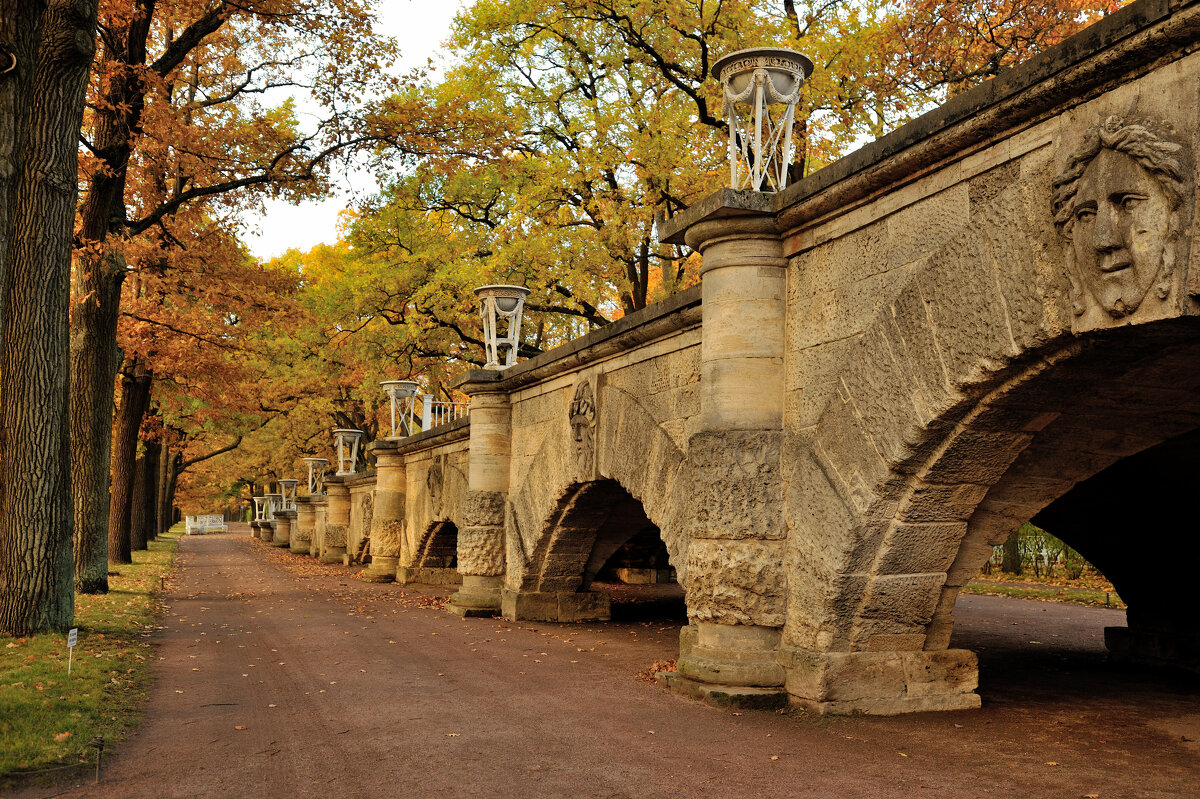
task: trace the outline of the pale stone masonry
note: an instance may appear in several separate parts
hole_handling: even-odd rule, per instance
[[[679,671],[662,677],[672,688],[714,702],[769,707],[789,702],[827,712],[893,713],[978,707],[976,655],[951,645],[957,592],[1017,527],[1033,518],[1100,566],[1129,604],[1128,626],[1109,630],[1112,656],[1200,669],[1200,621],[1128,536],[1141,520],[1152,520],[1157,549],[1184,563],[1200,557],[1200,540],[1168,519],[1169,499],[1188,495],[1200,439],[1200,269],[1195,270],[1196,155],[1200,147],[1200,10],[1196,3],[1141,0],[1028,64],[985,85],[776,195],[724,190],[659,225],[664,241],[685,241],[702,254],[701,285],[508,370],[467,372],[459,386],[471,396],[471,420],[372,447],[377,464],[370,522],[350,510],[354,479],[330,478],[327,517],[301,510],[294,526],[329,562],[364,534],[379,557],[367,579],[461,583],[452,612],[554,621],[608,618],[608,599],[590,588],[605,563],[636,534],[658,535],[686,596],[689,623],[681,633]]]

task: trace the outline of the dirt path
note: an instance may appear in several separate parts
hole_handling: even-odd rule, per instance
[[[984,710],[885,719],[720,711],[670,695],[634,674],[676,654],[678,623],[542,624],[458,619],[437,608],[439,595],[357,582],[348,568],[326,567],[266,546],[241,532],[183,538],[159,642],[159,674],[147,721],[108,764],[104,784],[26,790],[22,797],[503,797],[901,797],[1195,797],[1200,791],[1200,689],[1194,680],[1115,669],[1103,663],[1102,627],[1122,619],[1117,611],[981,596],[960,598],[957,643],[980,650]]]

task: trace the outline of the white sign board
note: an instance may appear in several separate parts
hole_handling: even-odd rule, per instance
[[[69,650],[68,675],[70,675],[73,661],[73,648],[77,645],[78,637],[78,628],[71,628],[68,633],[68,637],[67,641]]]

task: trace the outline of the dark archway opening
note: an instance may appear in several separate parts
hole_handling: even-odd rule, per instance
[[[404,584],[448,585],[459,585],[463,581],[457,570],[458,527],[452,522],[445,519],[432,524],[414,554],[411,567],[400,567],[397,571],[397,582]]]
[[[434,524],[433,528],[426,537],[416,559],[416,566],[423,568],[432,568],[453,569],[457,568],[457,550],[458,528],[452,521],[439,521]]]
[[[542,550],[534,560],[524,590],[556,597],[558,620],[571,620],[572,612],[563,612],[562,607],[579,607],[596,619],[681,622],[687,618],[684,592],[678,582],[659,528],[649,519],[641,503],[613,479],[578,484],[565,493],[550,521]],[[549,614],[526,605],[515,610],[526,619],[537,613]]]
[[[683,588],[678,582],[675,569],[670,565],[669,554],[657,527],[648,523],[620,546],[600,568],[590,586],[591,590],[606,593],[610,598],[611,619],[616,620],[686,622],[686,603]]]
[[[1190,566],[1200,554],[1200,544],[1180,511],[1200,470],[1200,320],[1189,319],[1104,332],[1051,355],[1022,378],[1004,385],[979,405],[963,426],[979,439],[992,435],[1022,440],[1019,452],[971,510],[966,533],[947,578],[931,630],[953,610],[953,629],[931,646],[973,650],[979,657],[979,693],[985,702],[1010,703],[1034,698],[1048,705],[1099,696],[1113,706],[1133,710],[1170,701],[1200,713],[1195,674],[1200,670],[1200,620],[1191,611]],[[1129,610],[958,594],[994,550],[1025,521],[1047,530],[1096,567],[1112,584]]]
[[[1200,555],[1200,537],[1179,507],[1179,500],[1190,496],[1200,474],[1200,430],[1193,430],[1124,458],[1077,484],[1033,516],[1031,525],[1017,532],[994,557],[990,577],[999,577],[1006,555],[1010,571],[1017,562],[1023,573],[992,583],[994,596],[963,595],[958,598],[953,646],[970,648],[980,657],[980,692],[988,702],[1058,702],[1081,696],[1104,696],[1115,710],[1159,707],[1172,715],[1187,709],[1193,714],[1200,709],[1195,677],[1200,671],[1200,619],[1194,611],[1196,588],[1191,572]]]

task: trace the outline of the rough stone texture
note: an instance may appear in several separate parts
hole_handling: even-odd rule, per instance
[[[458,537],[458,569],[463,575],[498,576],[504,573],[505,556],[504,541],[504,528],[501,524],[491,526],[467,526],[460,529]]]
[[[782,484],[780,465],[781,432],[703,432],[692,438],[688,452],[688,481],[693,500],[688,532],[693,541],[704,539],[740,539],[779,540],[785,537],[781,508]]]
[[[687,591],[689,616],[694,620],[779,627],[783,625],[785,618],[787,580],[783,566],[785,545],[783,541],[736,540],[701,540],[691,542],[688,553],[686,576],[682,581]]]
[[[464,496],[462,511],[462,518],[464,523],[471,526],[501,526],[504,522],[506,495],[501,492],[470,491]]]
[[[974,692],[978,682],[977,657],[968,650],[946,650],[937,652],[816,653],[809,651],[785,648],[780,650],[779,659],[786,673],[786,687],[793,703],[823,713],[846,714],[859,712],[877,715],[892,715],[917,711],[974,709],[980,706],[980,698]]]
[[[406,527],[405,519],[387,519],[373,518],[371,529],[371,557],[399,557]]]

